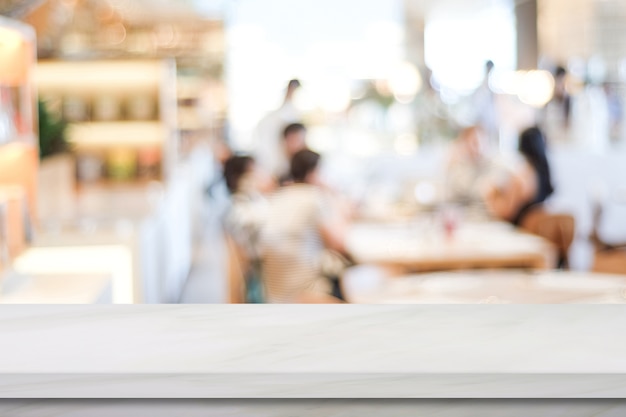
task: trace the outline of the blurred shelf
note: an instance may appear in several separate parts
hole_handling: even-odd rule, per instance
[[[68,133],[68,137],[70,142],[80,149],[91,148],[116,147],[134,147],[161,146],[166,142],[167,132],[165,126],[161,121],[124,121],[122,122],[96,122],[74,123],[69,126]]]
[[[67,136],[76,154],[102,160],[107,168],[109,163],[121,166],[125,170],[133,164],[142,164],[143,151],[158,151],[160,162],[159,171],[164,179],[174,171],[178,158],[176,115],[176,62],[172,59],[140,60],[103,60],[49,61],[40,62],[37,69],[37,81],[40,96],[47,96],[62,100],[64,117],[70,121]],[[87,119],[91,113],[113,117],[122,117],[115,115],[134,114],[146,115],[145,119],[137,117],[126,120]],[[97,176],[89,174],[79,176],[86,178]]]
[[[42,91],[82,94],[101,93],[108,94],[118,92],[125,94],[145,91],[152,92],[158,90],[162,84],[166,67],[161,61],[153,61],[133,60],[129,61],[94,61],[84,62],[43,61],[38,64],[36,71],[37,84]]]

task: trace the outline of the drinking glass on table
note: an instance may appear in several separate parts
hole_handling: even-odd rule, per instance
[[[442,225],[446,239],[450,240],[454,238],[458,229],[460,222],[460,217],[461,217],[459,208],[453,205],[446,205],[442,207],[441,212]]]

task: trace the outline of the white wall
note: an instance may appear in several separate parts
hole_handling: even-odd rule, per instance
[[[287,81],[292,78],[303,79],[305,89],[307,84],[322,84],[329,79],[339,78],[346,81],[379,72],[383,72],[403,57],[403,12],[401,0],[241,0],[231,3],[226,16],[227,40],[226,75],[229,97],[229,113],[235,145],[245,148],[249,147],[251,132],[261,117],[281,104]]]

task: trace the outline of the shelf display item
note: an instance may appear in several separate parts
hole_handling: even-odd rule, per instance
[[[104,162],[102,158],[96,155],[84,154],[78,156],[77,163],[77,174],[79,181],[86,182],[95,182],[101,180],[103,176],[104,170]]]
[[[140,149],[137,156],[138,168],[137,174],[139,179],[156,179],[160,177],[161,155],[160,149],[155,147],[149,147]]]
[[[129,98],[127,102],[127,115],[129,120],[135,120],[139,121],[152,120],[156,118],[157,109],[157,105],[153,97],[149,95],[136,95]]]
[[[93,121],[114,121],[122,119],[122,104],[120,99],[114,96],[99,96],[93,100]]]
[[[89,106],[87,100],[81,97],[66,97],[64,101],[64,119],[69,122],[85,122],[89,120]]]
[[[122,181],[134,179],[137,173],[137,154],[133,149],[123,148],[110,150],[107,157],[107,173],[109,178],[115,180]]]

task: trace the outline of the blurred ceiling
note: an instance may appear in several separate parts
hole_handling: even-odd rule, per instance
[[[125,21],[135,24],[140,24],[152,22],[172,22],[177,21],[221,18],[227,2],[226,0],[101,0],[108,3],[117,11],[118,11]]]
[[[38,7],[46,1],[44,0],[0,0],[0,15],[18,19],[23,16],[27,15],[29,13],[34,9]]]
[[[196,20],[200,18],[213,19],[222,17],[224,8],[227,2],[226,0],[99,0],[99,3],[107,4],[120,13],[126,21],[141,23],[159,21]],[[44,3],[55,3],[55,0],[0,0],[0,15],[18,19],[29,14]],[[79,3],[75,0],[62,1],[67,5]]]
[[[517,2],[526,0],[405,0],[406,10],[413,15],[431,16],[436,15],[444,15],[450,18],[467,16],[469,14],[476,13],[495,6],[512,6]]]

